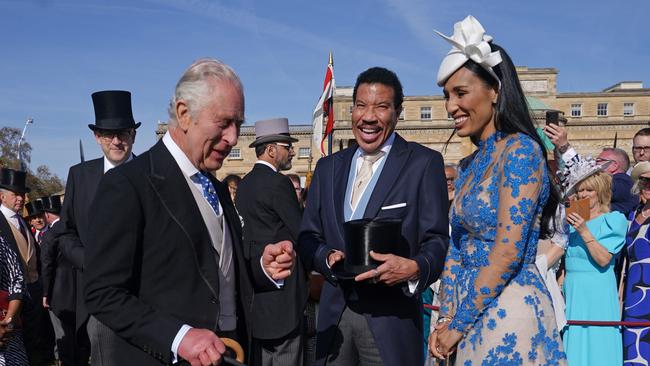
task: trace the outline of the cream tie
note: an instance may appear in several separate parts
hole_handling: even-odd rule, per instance
[[[386,154],[380,150],[372,154],[367,154],[363,155],[363,162],[361,167],[356,177],[353,185],[352,198],[352,208],[355,209],[362,194],[365,188],[372,177],[373,173],[372,167],[374,163]]]

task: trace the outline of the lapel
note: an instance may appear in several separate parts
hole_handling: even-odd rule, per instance
[[[332,194],[337,222],[337,223],[342,224],[336,226],[342,228],[342,225],[345,221],[344,208],[345,198],[349,174],[351,168],[351,164],[356,148],[349,148],[334,155],[333,156],[331,176],[332,182]],[[342,239],[342,232],[339,230],[341,237]]]
[[[407,143],[400,135],[396,134],[394,142],[389,153],[385,164],[372,193],[364,214],[364,218],[372,218],[376,217],[385,199],[400,175],[411,153]]]
[[[180,169],[171,154],[161,140],[150,149],[150,173],[146,176],[171,219],[179,226],[195,254],[199,270],[210,278],[203,277],[215,296],[218,292],[213,285],[218,283],[218,270],[214,255],[205,255],[207,248],[211,249],[207,253],[211,253],[212,246],[210,236],[195,200]]]
[[[100,158],[92,160],[88,164],[88,168],[83,170],[85,174],[82,181],[86,187],[86,189],[90,190],[90,196],[94,196],[95,192],[104,173],[104,158]]]

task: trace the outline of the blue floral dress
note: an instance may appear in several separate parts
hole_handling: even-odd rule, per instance
[[[450,328],[459,331],[465,335],[458,345],[456,365],[566,365],[566,358],[556,323],[550,296],[535,265],[541,213],[549,194],[549,181],[541,149],[534,140],[523,134],[505,134],[498,132],[481,143],[466,167],[462,167],[456,185],[456,196],[451,211],[452,241],[447,256],[442,279],[441,302],[441,316],[451,317]]]
[[[650,219],[645,220],[643,224],[636,223],[635,217],[639,210],[629,215],[630,224],[626,238],[626,249],[628,260],[628,265],[625,289],[623,316],[624,321],[646,322],[650,321],[650,297],[647,293],[650,288]],[[623,332],[623,342],[624,366],[646,365],[650,364],[650,327],[624,327]]]

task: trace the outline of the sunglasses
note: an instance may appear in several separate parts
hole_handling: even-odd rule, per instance
[[[640,176],[638,179],[640,185],[642,185],[646,186],[650,185],[650,177],[648,177]]]

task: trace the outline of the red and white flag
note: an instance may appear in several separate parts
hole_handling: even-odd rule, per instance
[[[323,92],[313,112],[313,144],[319,148],[322,156],[325,156],[324,142],[327,136],[331,134],[334,126],[334,116],[333,99],[335,87],[335,81],[333,73],[333,59],[330,51],[329,61],[324,82]],[[323,135],[323,123],[326,119],[327,122],[325,128],[325,132]]]

